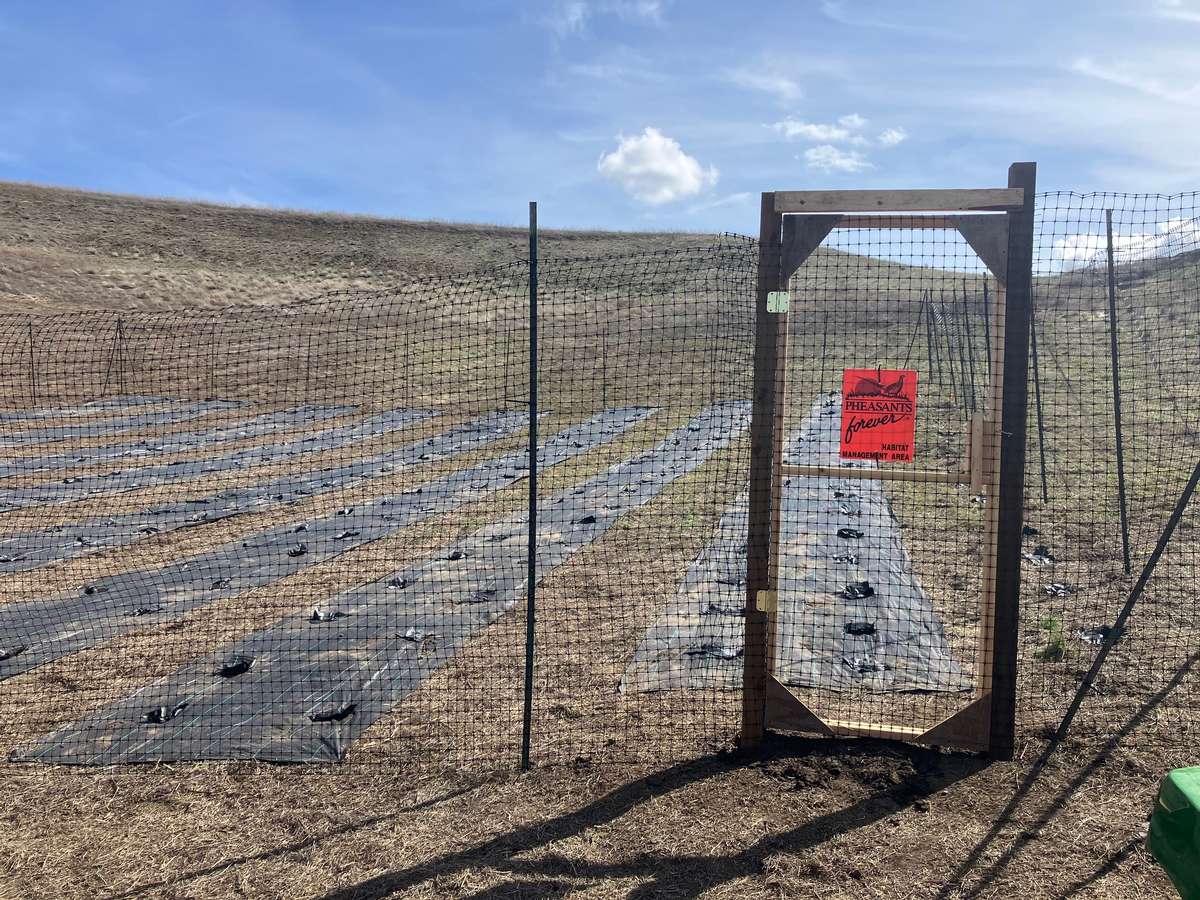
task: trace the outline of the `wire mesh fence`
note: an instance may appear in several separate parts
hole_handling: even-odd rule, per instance
[[[0,329],[0,739],[18,773],[58,763],[89,765],[240,759],[393,768],[435,765],[515,766],[521,749],[527,625],[530,268],[523,262],[479,273],[413,280],[379,293],[333,295],[286,308],[198,315],[77,315],[4,322]],[[535,764],[662,758],[730,747],[741,716],[746,508],[757,242],[729,235],[687,250],[541,263],[538,274],[537,596],[530,733]],[[1159,688],[1196,647],[1194,506],[1188,505],[1119,642],[1109,632],[1179,500],[1197,457],[1195,353],[1200,350],[1200,232],[1194,195],[1178,196],[1039,194],[1017,719],[1027,730],[1056,720],[1109,638],[1102,688],[1129,695]],[[966,704],[978,665],[985,498],[965,484],[871,483],[842,498],[860,536],[833,549],[787,538],[788,521],[827,525],[798,478],[784,494],[780,628],[775,636],[777,675],[830,715],[931,723]],[[785,449],[793,464],[834,458],[845,369],[917,373],[917,455],[923,466],[963,467],[967,423],[992,411],[998,285],[954,230],[835,231],[794,277]],[[888,551],[864,567],[859,595],[820,567],[826,555],[857,554],[864,535]]]
[[[1039,197],[1039,252],[1034,284],[1036,344],[1028,446],[1026,536],[1022,628],[1024,694],[1020,707],[1027,721],[1051,722],[1077,690],[1105,641],[1115,641],[1096,678],[1096,693],[1108,696],[1144,697],[1166,685],[1197,649],[1195,501],[1185,502],[1178,525],[1157,565],[1146,569],[1198,460],[1196,352],[1200,344],[1200,227],[1196,194],[1150,195],[1052,193]],[[1111,634],[1117,617],[1143,573],[1149,578],[1122,635]],[[1175,692],[1183,698],[1194,696],[1190,678]]]
[[[6,333],[1,544],[0,673],[5,680],[4,747],[18,761],[91,765],[229,759],[407,765],[449,759],[511,765],[520,747],[524,674],[529,393],[529,267],[523,263],[474,275],[420,280],[381,294],[333,296],[269,314],[232,312],[218,317],[72,317],[19,323]],[[544,580],[535,646],[534,758],[584,755],[627,744],[631,733],[651,728],[662,742],[718,741],[715,717],[735,708],[731,701],[645,695],[620,703],[620,680],[633,647],[673,587],[669,576],[706,537],[706,515],[744,471],[750,311],[742,301],[753,278],[754,244],[733,239],[694,251],[543,265],[540,270],[537,577]]]

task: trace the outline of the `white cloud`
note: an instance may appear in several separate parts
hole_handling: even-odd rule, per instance
[[[1200,83],[1193,83],[1182,89],[1171,87],[1153,75],[1146,75],[1135,72],[1126,67],[1116,66],[1102,66],[1086,56],[1074,61],[1071,66],[1072,71],[1095,79],[1129,89],[1154,98],[1192,105],[1200,103]]]
[[[615,11],[617,15],[629,20],[635,20],[639,19],[659,24],[663,21],[663,14],[666,4],[661,0],[625,0],[627,1],[605,4]]]
[[[572,144],[595,144],[606,143],[609,139],[609,135],[598,132],[578,131],[558,131],[555,136],[560,140]]]
[[[585,55],[581,53],[574,54],[574,60],[562,67],[561,72],[565,79],[555,79],[560,85],[566,79],[571,78],[602,82],[607,86],[627,86],[635,84],[646,86],[667,84],[675,77],[643,54],[626,46],[616,46]]]
[[[1157,257],[1171,256],[1200,249],[1200,219],[1175,218],[1156,224],[1156,232],[1137,232],[1130,234],[1113,233],[1114,260],[1119,263]],[[1105,234],[1087,232],[1068,236],[1057,240],[1054,245],[1055,256],[1070,264],[1100,264],[1107,255],[1107,240]]]
[[[805,150],[804,158],[810,167],[827,172],[853,173],[871,168],[872,164],[860,153],[856,151],[844,151],[830,144],[825,144]]]
[[[715,167],[704,168],[697,160],[684,152],[678,142],[664,135],[657,128],[647,127],[641,135],[620,139],[618,147],[613,151],[602,156],[598,164],[600,174],[620,184],[625,191],[640,201],[653,205],[658,205],[696,194],[716,184],[719,174]]]
[[[914,16],[910,13],[904,22],[882,19],[847,8],[848,4],[842,0],[821,0],[820,11],[826,18],[843,25],[860,28],[873,28],[932,37],[961,39],[963,35],[924,25],[911,24]]]
[[[849,139],[850,135],[849,129],[839,125],[818,123],[811,123],[789,118],[773,124],[772,128],[787,138],[798,138],[825,143]]]
[[[222,202],[226,202],[233,206],[246,207],[255,207],[264,208],[270,206],[266,202],[245,193],[233,187],[228,187],[224,193]]]
[[[1200,176],[1196,147],[1200,144],[1200,116],[1177,103],[1133,90],[1115,90],[1108,81],[1089,77],[1064,77],[1025,81],[1015,85],[980,84],[961,97],[947,97],[943,83],[931,79],[925,89],[907,90],[903,97],[886,97],[886,102],[904,102],[916,114],[954,115],[960,127],[975,130],[995,127],[1009,140],[1023,141],[1031,148],[1061,148],[1073,161],[1062,184],[1084,189],[1102,187],[1112,190],[1163,192],[1194,189]],[[1200,81],[1200,60],[1191,48],[1160,42],[1151,49],[1133,44],[1132,48],[1151,56],[1164,84],[1186,84]],[[970,180],[977,181],[983,173],[971,172]]]
[[[838,148],[835,144],[847,144],[851,147],[871,147],[873,142],[861,133],[869,121],[855,112],[838,118],[836,123],[817,123],[788,118],[768,126],[788,139],[796,138],[817,143],[803,152],[803,158],[811,168],[827,172],[853,173],[873,168],[872,164],[862,151]],[[907,134],[902,128],[892,127],[881,132],[876,140],[879,146],[890,147],[897,145],[907,138]]]
[[[742,205],[751,201],[755,195],[749,192],[737,192],[710,201],[694,204],[687,209],[688,214],[694,214],[705,211],[724,207]]]
[[[1155,11],[1159,17],[1196,23],[1200,23],[1200,6],[1188,0],[1156,0]]]
[[[541,18],[541,24],[562,37],[582,31],[590,14],[589,4],[583,0],[565,0],[555,3],[549,12]]]
[[[221,190],[195,189],[183,191],[180,195],[203,202],[224,206],[255,208],[270,208],[271,204],[244,192],[233,186],[229,186]]]
[[[627,22],[661,24],[667,0],[555,0],[548,12],[540,18],[539,22],[560,37],[583,33],[586,29],[589,21],[599,15],[611,15]]]
[[[816,123],[790,118],[774,123],[770,127],[788,139],[797,138],[816,142],[829,143],[847,141],[857,146],[865,146],[870,142],[858,133],[867,123],[866,119],[856,113],[839,117],[836,123]]]
[[[595,62],[569,65],[566,69],[568,75],[603,82],[609,85],[662,84],[668,77],[652,69],[607,62]]]
[[[783,103],[791,103],[801,98],[804,92],[796,81],[786,75],[761,67],[747,66],[725,72],[725,79],[740,87],[750,90],[771,95]]]

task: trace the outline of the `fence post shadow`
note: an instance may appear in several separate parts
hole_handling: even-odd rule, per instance
[[[1095,871],[1071,884],[1058,896],[1058,900],[1066,900],[1079,894],[1113,871],[1142,845],[1143,841],[1139,839],[1135,839],[1110,856]]]
[[[313,847],[325,841],[388,821],[398,814],[415,812],[435,807],[456,798],[470,793],[482,786],[485,782],[474,781],[445,791],[423,801],[416,802],[388,813],[372,816],[334,828],[320,835],[280,845],[271,849],[225,861],[150,883],[138,885],[119,894],[112,894],[112,900],[131,900],[136,897],[145,896],[149,892],[160,890],[219,873],[243,864],[267,860]]]
[[[939,900],[947,900],[952,896],[966,898],[977,897],[981,889],[989,885],[1063,808],[1076,791],[1107,761],[1109,754],[1159,706],[1192,670],[1200,658],[1199,649],[1184,661],[1166,685],[1145,701],[1120,729],[1110,734],[1094,755],[1059,793],[1053,798],[1031,826],[1023,828],[1009,847],[991,864],[981,871],[974,887],[959,894],[954,893],[979,863],[992,844],[996,842],[1040,777],[1051,757],[1062,744],[1075,713],[1091,687],[1086,680],[1077,691],[1067,715],[987,833],[952,874],[937,896]],[[1082,889],[1089,882],[1081,881],[1072,886],[1065,896]],[[1104,875],[1102,871],[1089,876],[1093,880]],[[1120,860],[1114,859],[1105,865],[1114,867]],[[1147,797],[1147,810],[1153,799]]]
[[[991,762],[983,756],[961,753],[949,753],[886,741],[780,737],[771,733],[754,754],[723,753],[674,765],[634,780],[577,809],[546,821],[530,823],[466,849],[325,893],[322,900],[367,900],[385,897],[436,878],[445,878],[481,865],[510,871],[514,880],[492,887],[478,896],[543,896],[555,878],[585,879],[640,878],[646,883],[630,891],[629,898],[654,898],[669,886],[673,896],[693,898],[716,886],[759,871],[766,858],[777,853],[801,851],[883,819],[986,768]],[[613,863],[595,864],[554,855],[536,860],[514,858],[612,822],[650,801],[717,776],[773,761],[844,755],[848,745],[906,758],[914,764],[914,774],[888,789],[879,790],[839,810],[818,816],[784,833],[767,835],[743,850],[721,856],[702,852],[673,855],[640,854]]]

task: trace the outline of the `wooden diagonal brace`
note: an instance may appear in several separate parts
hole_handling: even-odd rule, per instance
[[[843,218],[839,215],[806,215],[802,216],[785,216],[783,224],[782,251],[781,266],[783,279],[787,280],[792,276]]]
[[[1008,217],[1004,215],[957,216],[954,221],[959,232],[988,268],[992,275],[1003,284],[1007,280],[1008,257]]]

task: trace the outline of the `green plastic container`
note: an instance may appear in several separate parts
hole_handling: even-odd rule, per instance
[[[1184,900],[1200,900],[1200,766],[1174,770],[1165,777],[1160,784],[1157,800],[1150,822],[1147,844],[1150,851],[1171,879]]]

